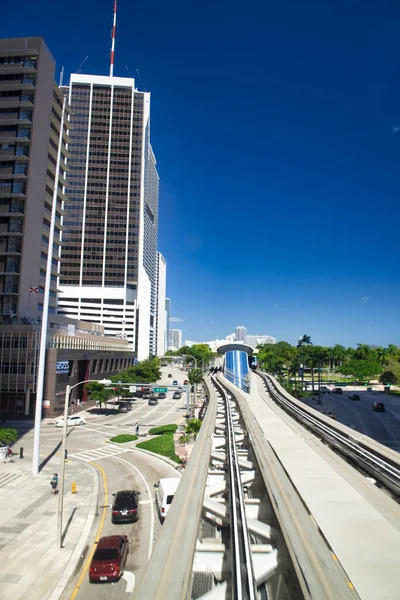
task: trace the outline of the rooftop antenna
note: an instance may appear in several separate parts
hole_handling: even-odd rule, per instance
[[[63,84],[64,68],[63,66],[61,69],[59,82],[59,86],[60,88]]]
[[[127,69],[128,74],[131,79],[133,78],[131,72],[130,73],[129,69],[127,65],[125,65],[126,71]]]
[[[110,61],[110,77],[113,77],[114,63],[115,39],[116,31],[116,16],[117,4],[117,0],[114,0],[114,12],[113,19],[112,36],[111,34],[112,40],[111,52]]]
[[[81,70],[82,67],[88,58],[88,55],[87,55],[78,68],[75,72],[75,74],[78,74]]]
[[[137,68],[136,71],[137,73],[141,83],[143,87],[145,92],[147,92],[146,88],[142,79],[138,70]]]

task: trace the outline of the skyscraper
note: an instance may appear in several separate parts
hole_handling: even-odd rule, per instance
[[[167,329],[166,295],[166,261],[162,254],[158,251],[157,276],[157,316],[156,320],[157,340],[157,347],[156,354],[159,356],[164,356],[167,349],[166,339]]]
[[[238,341],[244,341],[247,334],[247,330],[246,328],[242,326],[239,326],[235,328],[235,340]]]
[[[51,216],[55,184],[63,102],[63,95],[54,81],[55,61],[42,38],[0,39],[0,209],[1,217],[0,236],[1,262],[0,275],[0,314],[5,318],[37,319],[42,313]],[[59,247],[61,243],[61,218],[63,210],[66,161],[67,127],[64,121],[54,234],[54,243]],[[52,267],[50,288],[49,313],[55,313],[57,300],[57,277],[59,261],[58,251],[52,253]],[[65,112],[71,112],[68,105]]]
[[[169,332],[168,344],[168,348],[171,350],[176,350],[182,347],[183,343],[182,342],[182,330],[178,329],[170,329]]]
[[[159,183],[155,157],[150,144],[150,93],[137,91],[133,78],[73,74],[67,92],[72,109],[68,166],[69,200],[68,214],[63,219],[64,230],[60,286],[59,314],[103,324],[106,335],[126,337],[140,360],[156,352],[158,203]]]

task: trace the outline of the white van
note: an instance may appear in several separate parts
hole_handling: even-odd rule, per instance
[[[160,479],[158,483],[155,486],[155,498],[160,517],[162,522],[167,514],[177,489],[180,482],[180,477],[176,478],[166,478]]]

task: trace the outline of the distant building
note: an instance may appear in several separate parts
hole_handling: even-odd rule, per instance
[[[166,331],[165,346],[167,350],[168,348],[169,334],[170,325],[171,305],[171,299],[169,298],[165,298],[165,302],[166,322]]]
[[[232,334],[227,335],[225,339],[229,342],[231,342],[235,341],[235,333],[230,333]]]
[[[166,270],[167,268],[166,261],[162,254],[158,251],[157,274],[157,308],[156,313],[157,317],[156,324],[156,333],[157,345],[156,354],[159,356],[164,356],[167,349],[166,339],[167,331],[166,292]]]
[[[276,344],[276,338],[273,337],[268,335],[258,335],[254,336],[250,336],[256,338],[257,344],[256,342],[255,346],[263,344]]]
[[[246,327],[240,326],[239,326],[235,328],[235,341],[244,341],[247,334],[247,330]]]
[[[182,341],[183,334],[182,330],[178,329],[170,329],[169,332],[168,345],[168,349],[171,350],[177,350],[183,346]]]

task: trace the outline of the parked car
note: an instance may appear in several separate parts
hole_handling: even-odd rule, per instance
[[[113,494],[114,500],[112,508],[112,515],[111,517],[112,523],[136,522],[139,517],[139,492],[132,490],[125,490],[123,491],[119,491],[115,494]]]
[[[182,396],[181,392],[177,391],[178,392],[174,392],[173,397],[173,399],[180,399]]]
[[[100,538],[95,552],[93,556],[89,570],[89,581],[92,583],[96,582],[117,581],[123,574],[126,561],[129,549],[129,543],[127,535],[114,535]]]
[[[68,416],[67,421],[67,426],[73,426],[82,425],[86,424],[86,420],[83,417],[71,415],[72,416]],[[57,419],[56,418],[55,425],[57,427],[63,427],[64,425],[64,418],[62,417]]]
[[[158,400],[157,396],[151,396],[148,401],[148,405],[157,405],[159,402],[159,398]]]
[[[158,393],[158,398],[160,399],[164,399],[166,398],[166,394],[165,392],[162,392]]]
[[[319,391],[323,394],[329,393],[328,394],[331,392],[330,388],[329,388],[326,386],[321,386],[319,389]]]
[[[357,394],[351,394],[347,397],[351,400],[358,401],[360,400],[360,396]]]
[[[132,409],[132,408],[131,404],[127,402],[122,402],[124,403],[119,403],[119,412],[123,412],[122,413],[131,411]]]
[[[343,392],[342,388],[338,387],[336,387],[332,389],[332,393],[337,394],[342,394]]]
[[[372,405],[372,410],[376,412],[385,412],[385,404],[382,402],[377,402]]]
[[[178,381],[177,380],[173,380],[172,385],[176,386],[175,385],[177,386],[178,385]]]

